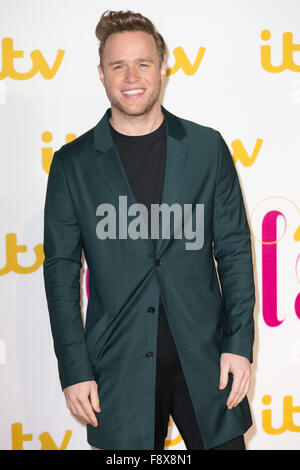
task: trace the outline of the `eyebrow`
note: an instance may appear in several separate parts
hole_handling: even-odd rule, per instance
[[[136,61],[146,62],[150,62],[152,63],[155,62],[151,59],[147,58],[137,58]],[[107,65],[111,66],[112,65],[121,64],[125,62],[124,60],[119,60],[111,62]]]

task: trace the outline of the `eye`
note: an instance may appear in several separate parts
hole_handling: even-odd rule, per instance
[[[113,68],[115,69],[113,70],[121,68],[123,66],[120,65]]]
[[[139,64],[144,67],[148,67],[148,64]]]

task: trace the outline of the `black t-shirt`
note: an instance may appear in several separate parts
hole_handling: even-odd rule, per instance
[[[151,204],[160,204],[161,200],[166,153],[166,123],[165,118],[158,128],[152,132],[145,135],[135,136],[130,136],[120,133],[109,124],[112,137],[119,154],[122,164],[135,197],[137,203],[142,203],[147,207],[148,213],[148,220],[149,236],[150,238],[151,218]],[[164,363],[174,363],[178,364],[178,356],[174,340],[172,336],[164,308],[162,298],[160,295],[157,353],[157,358]],[[155,244],[157,240],[153,238],[152,240]]]
[[[166,130],[165,117],[162,123],[156,130],[148,134],[137,136],[130,136],[122,134],[117,131],[109,123],[113,139],[117,148],[127,177],[136,199],[137,203],[142,203],[147,207],[148,213],[148,219],[149,239],[151,232],[151,204],[160,204],[161,200],[165,160]],[[152,241],[156,244],[157,240],[152,237]]]

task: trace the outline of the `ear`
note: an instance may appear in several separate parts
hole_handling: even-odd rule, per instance
[[[166,61],[163,61],[162,66],[161,64],[161,69],[160,73],[161,75],[161,79],[165,78],[167,69],[167,65]]]
[[[97,67],[99,75],[99,77],[103,85],[104,85],[104,75],[103,70],[100,64],[98,64]]]

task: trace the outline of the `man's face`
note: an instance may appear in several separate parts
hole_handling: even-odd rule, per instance
[[[98,65],[100,79],[105,88],[107,95],[112,107],[114,107],[124,115],[129,116],[140,116],[149,112],[159,100],[162,81],[166,74],[167,65],[164,61],[161,67],[159,65],[159,57],[154,38],[150,34],[140,31],[127,32],[114,33],[108,37],[104,48],[103,61],[103,69]],[[125,93],[130,91],[130,95]]]

